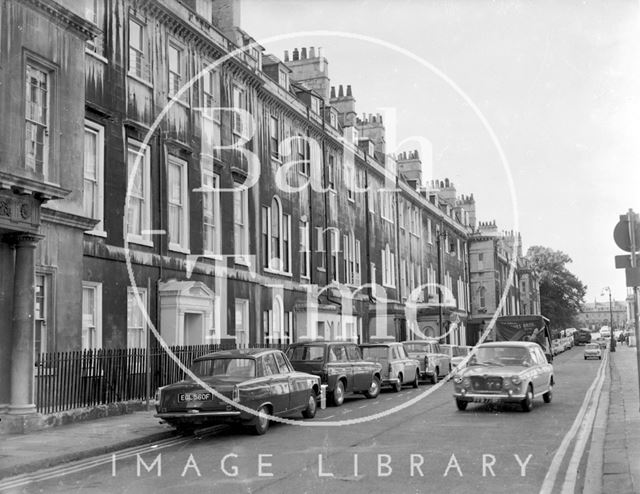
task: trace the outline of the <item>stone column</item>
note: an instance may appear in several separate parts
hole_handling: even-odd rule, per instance
[[[14,252],[13,247],[0,239],[0,376],[4,376],[0,380],[0,414],[7,411],[10,401],[10,396],[11,390],[10,385],[12,340],[13,325],[12,325],[14,281],[13,277],[14,267]]]
[[[15,234],[8,237],[15,249],[14,293],[13,308],[13,319],[11,381],[11,400],[8,413],[18,415],[35,413],[34,392],[33,388],[34,380],[34,312],[35,252],[36,244],[43,237],[33,234]]]

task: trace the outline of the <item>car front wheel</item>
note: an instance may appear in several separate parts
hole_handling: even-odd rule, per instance
[[[306,409],[303,410],[302,415],[305,418],[311,419],[315,417],[317,409],[317,401],[315,392],[312,389],[308,398],[307,405]]]
[[[530,384],[527,388],[526,394],[525,398],[521,401],[521,407],[524,412],[530,412],[533,407],[533,389],[531,385]]]
[[[412,383],[413,388],[416,388],[416,390],[419,386],[419,370],[417,369],[416,368],[415,377]]]
[[[437,384],[439,377],[439,368],[436,368],[433,375],[432,374],[431,380],[432,384]]]
[[[456,405],[458,410],[462,411],[466,410],[468,404],[467,402],[462,400],[456,399]]]
[[[344,400],[344,386],[342,381],[338,381],[333,391],[332,396],[332,401],[335,406],[340,406],[343,404]]]
[[[376,398],[379,394],[380,392],[381,382],[379,377],[378,376],[374,376],[370,387],[365,393],[366,398],[372,399]]]

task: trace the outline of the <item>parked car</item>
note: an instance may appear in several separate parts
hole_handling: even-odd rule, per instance
[[[282,351],[274,349],[248,349],[215,352],[196,359],[190,370],[216,392],[225,397],[226,401],[207,390],[198,382],[190,378],[158,389],[156,393],[156,416],[183,432],[190,432],[199,427],[223,423],[238,423],[251,428],[254,433],[260,435],[268,431],[269,421],[266,415],[285,416],[301,413],[307,419],[315,416],[321,381],[318,376],[295,370]],[[234,402],[255,411],[250,413],[235,407]]]
[[[399,392],[403,384],[411,384],[414,388],[418,388],[420,373],[420,369],[418,361],[409,357],[406,352],[403,345],[397,342],[385,342],[381,343],[374,342],[359,345],[364,359],[377,362],[381,364],[381,386],[391,386],[395,392]]]
[[[598,343],[590,343],[585,346],[584,353],[584,360],[595,358],[602,359],[602,349]]]
[[[472,347],[468,346],[458,346],[454,348],[454,355],[451,359],[452,368],[457,368],[470,351]]]
[[[450,344],[441,344],[440,347],[443,352],[449,356],[452,368],[455,368],[464,358],[468,353],[471,348],[470,346],[462,346]]]
[[[511,341],[478,344],[476,352],[464,369],[457,370],[454,379],[454,396],[457,408],[462,411],[467,408],[468,403],[489,401],[519,403],[523,411],[527,412],[532,409],[534,399],[541,396],[546,404],[551,402],[554,382],[553,369],[539,344],[531,342]]]
[[[611,334],[611,329],[607,326],[603,326],[599,331],[601,338],[610,338]]]
[[[345,392],[363,393],[369,399],[375,398],[380,394],[381,378],[381,366],[378,362],[368,361],[363,359],[359,348],[355,343],[315,341],[294,343],[288,347],[286,354],[295,370],[306,372],[320,377],[322,385],[326,383],[328,395],[335,406],[340,406],[344,401]]]
[[[450,357],[443,352],[437,340],[413,340],[403,342],[405,349],[410,357],[418,360],[420,367],[420,377],[423,379],[429,378],[434,385],[441,376],[446,376],[450,371],[452,367]]]

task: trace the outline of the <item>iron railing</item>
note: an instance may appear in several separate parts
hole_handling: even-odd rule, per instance
[[[190,367],[194,359],[208,353],[224,349],[235,349],[236,345],[205,344],[201,345],[170,347],[171,354],[160,347],[150,349],[148,353],[146,349],[106,349],[60,352],[41,353],[36,363],[35,380],[35,398],[37,411],[45,414],[86,407],[136,400],[151,399],[157,388],[183,379],[185,374],[181,366],[174,360],[174,355],[185,367]],[[244,345],[249,348],[262,347],[283,348],[287,345],[255,345]]]

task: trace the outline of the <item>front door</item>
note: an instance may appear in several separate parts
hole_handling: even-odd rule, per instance
[[[204,321],[203,314],[199,313],[185,313],[184,318],[184,345],[190,346],[193,345],[200,345],[204,343]]]

